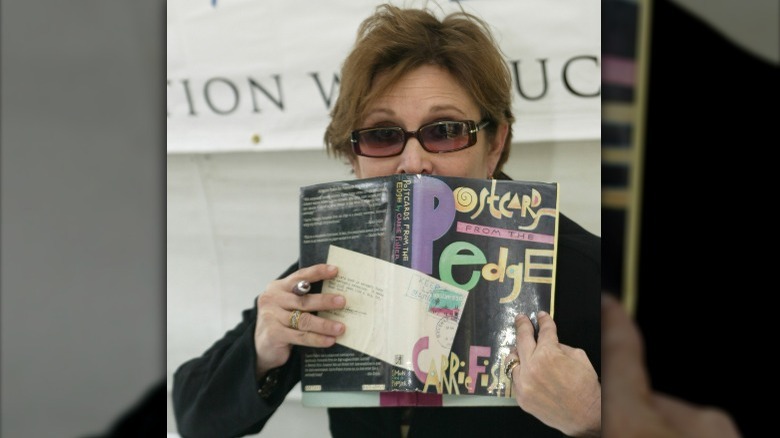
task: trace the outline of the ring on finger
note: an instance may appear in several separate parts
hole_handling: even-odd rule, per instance
[[[293,287],[292,292],[300,296],[307,294],[311,289],[311,283],[305,280],[301,280]]]
[[[505,374],[510,381],[512,381],[512,373],[514,368],[520,364],[520,362],[519,358],[512,358],[506,365],[505,370]]]
[[[289,319],[289,326],[293,329],[298,330],[299,328],[299,324],[300,318],[303,312],[299,310],[295,310],[291,312]]]

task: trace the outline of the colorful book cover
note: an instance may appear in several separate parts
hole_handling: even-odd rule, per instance
[[[362,276],[362,286],[351,289],[366,294],[372,281],[382,292],[381,318],[374,318],[373,335],[350,348],[338,343],[329,349],[303,348],[302,382],[304,397],[311,393],[376,393],[383,405],[393,404],[393,393],[407,401],[398,404],[428,404],[429,400],[457,399],[461,396],[499,397],[513,403],[510,384],[503,372],[506,356],[514,345],[514,318],[519,312],[530,316],[533,322],[541,309],[554,315],[555,272],[558,217],[558,183],[475,179],[420,175],[394,175],[385,177],[324,183],[300,188],[300,266],[327,262],[332,245],[351,258],[352,252],[385,262],[352,269],[349,276]],[[407,327],[421,325],[422,313],[406,310],[397,304],[409,291],[409,281],[394,281],[400,274],[376,274],[388,262],[468,293],[463,304],[453,292],[438,292],[424,295],[429,310],[443,321],[438,332],[435,326],[416,340],[410,353],[387,356],[368,350],[373,339],[382,346]],[[357,397],[369,401],[358,404],[373,405],[377,397]],[[337,285],[324,282],[323,292]],[[410,398],[408,392],[428,396]],[[389,302],[395,310],[386,310]],[[335,400],[327,395],[323,400]]]

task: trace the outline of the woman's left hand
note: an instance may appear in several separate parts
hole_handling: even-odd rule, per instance
[[[520,315],[515,319],[517,359],[521,362],[511,370],[514,396],[520,407],[544,423],[561,431],[570,436],[600,436],[601,428],[601,387],[598,376],[584,351],[559,343],[557,335],[557,327],[551,316],[545,312],[539,312],[538,317],[539,329],[538,340],[534,340],[534,327],[526,315]],[[512,354],[506,360],[513,359]]]

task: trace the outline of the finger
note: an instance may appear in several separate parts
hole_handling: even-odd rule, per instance
[[[533,325],[528,317],[522,314],[515,317],[516,339],[516,346],[517,354],[521,361],[524,362],[528,360],[531,356],[536,347],[536,342],[534,338],[534,329]]]
[[[266,292],[257,297],[257,330],[264,326],[266,330],[281,326],[285,328],[290,328],[292,311],[299,310],[306,313],[327,310],[335,310],[344,308],[346,304],[344,296],[333,294],[323,295],[319,294],[300,296],[290,293],[282,293]],[[343,333],[345,329],[342,323],[329,322],[333,324],[326,326],[311,325],[309,330],[321,330],[325,335],[337,336]]]
[[[551,316],[547,312],[541,311],[537,315],[537,319],[539,326],[539,333],[537,341],[537,344],[558,344],[557,326]]]
[[[290,344],[302,346],[321,348],[326,348],[332,346],[336,343],[336,337],[324,335],[317,333],[286,328],[284,335],[290,339]]]
[[[723,410],[712,407],[695,405],[665,394],[655,393],[652,399],[653,405],[672,428],[677,431],[684,432],[687,437],[703,436],[721,438],[728,438],[741,436],[732,418]]]
[[[298,331],[308,332],[335,337],[344,333],[345,329],[345,325],[340,322],[330,320],[313,314],[308,312],[301,312],[301,313],[298,319]],[[287,312],[282,318],[282,324],[290,328],[290,319],[293,312]]]
[[[338,294],[310,294],[301,296],[291,293],[287,293],[276,297],[278,307],[288,311],[299,310],[306,312],[315,312],[329,310],[333,310],[344,309],[346,302],[345,296]]]
[[[319,264],[304,268],[303,268],[288,275],[283,281],[285,290],[292,292],[294,287],[299,281],[304,280],[312,283],[333,278],[337,275],[338,271],[337,267],[333,265],[323,264]]]
[[[631,388],[645,392],[649,391],[649,384],[647,375],[644,369],[644,362],[642,340],[639,330],[630,318],[616,298],[608,294],[602,294],[602,346],[604,381],[606,386],[621,389]]]

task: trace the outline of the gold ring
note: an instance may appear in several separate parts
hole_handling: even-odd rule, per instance
[[[514,368],[520,364],[520,362],[519,358],[512,358],[507,364],[505,368],[505,374],[510,381],[512,381],[512,372]]]
[[[299,310],[294,310],[291,314],[289,320],[289,324],[292,329],[298,330],[298,326],[299,322],[302,312]]]

